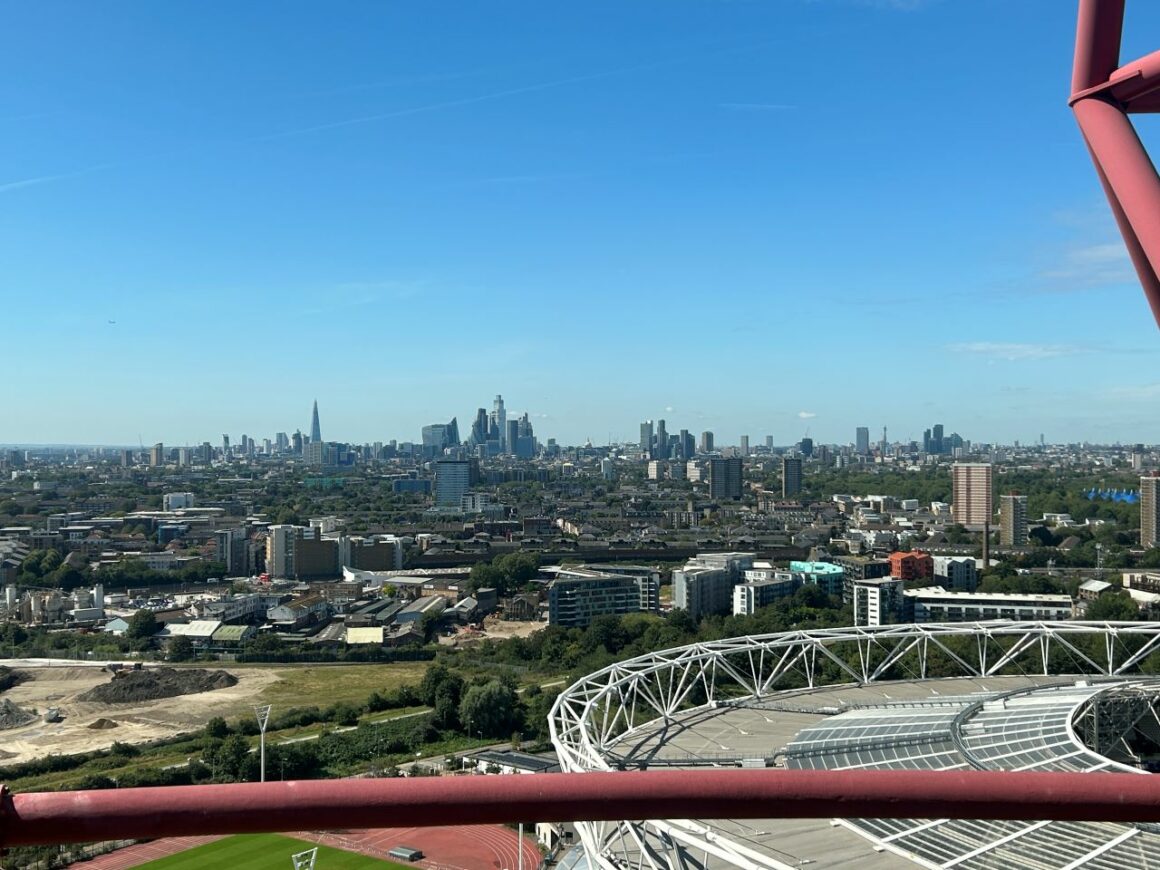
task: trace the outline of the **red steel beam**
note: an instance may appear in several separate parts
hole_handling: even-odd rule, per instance
[[[1119,67],[1119,53],[1126,0],[1080,0],[1072,81],[1071,105],[1158,326],[1160,321],[1160,178],[1129,120],[1128,113],[1160,111],[1160,51]]]
[[[638,820],[653,818],[943,818],[1144,822],[1160,822],[1160,777],[1122,773],[951,771],[826,771],[711,769],[369,780],[336,780],[124,789],[7,795],[0,799],[0,847],[136,838],[358,828],[485,824],[517,821]]]
[[[1097,86],[1107,81],[1118,65],[1123,20],[1126,0],[1080,0],[1077,25],[1077,32],[1071,92],[1075,94]]]

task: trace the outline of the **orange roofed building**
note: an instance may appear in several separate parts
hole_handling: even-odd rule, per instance
[[[889,554],[890,576],[904,580],[919,580],[933,577],[933,559],[930,554],[920,551],[905,552],[900,551]]]

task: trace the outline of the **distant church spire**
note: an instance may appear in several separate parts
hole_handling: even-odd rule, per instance
[[[317,400],[314,400],[312,418],[310,439],[312,443],[321,442],[321,438],[319,418]]]

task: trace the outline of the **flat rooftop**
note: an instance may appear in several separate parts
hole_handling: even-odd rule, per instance
[[[641,726],[612,745],[603,755],[610,764],[661,769],[713,766],[787,766],[786,752],[803,734],[816,733],[838,722],[838,712],[883,706],[898,706],[899,716],[881,715],[904,722],[908,708],[916,705],[963,706],[990,697],[1045,686],[1074,686],[1076,677],[1028,675],[1024,676],[972,677],[835,686],[780,692],[758,700],[746,699],[720,704],[714,709],[692,711],[666,723],[661,719]],[[910,866],[940,866],[936,863],[913,862],[879,845],[847,819],[794,820],[778,819],[746,820],[699,819],[695,820],[666,820],[663,824],[684,827],[699,837],[706,831],[716,832],[760,856],[785,865],[880,870]],[[731,868],[737,865],[695,849],[697,859],[707,861],[705,868]],[[970,862],[955,865],[961,867],[992,866]],[[990,827],[999,823],[971,823]]]

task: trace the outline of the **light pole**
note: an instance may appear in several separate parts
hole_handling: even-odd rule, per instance
[[[254,708],[260,731],[260,782],[265,782],[265,740],[266,730],[271,709],[271,705],[256,705]]]

